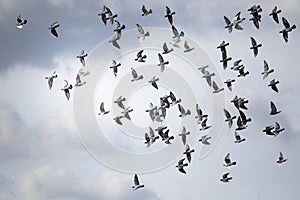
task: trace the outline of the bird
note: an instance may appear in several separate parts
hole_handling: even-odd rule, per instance
[[[178,170],[182,173],[186,174],[186,170],[185,172],[184,167],[188,166],[188,163],[184,163],[185,158],[183,158],[179,160],[177,165],[174,167],[178,168]]]
[[[285,130],[285,128],[281,128],[279,123],[277,122],[275,122],[274,129],[274,131],[273,132],[275,137],[279,135],[279,133]]]
[[[173,51],[173,48],[170,48],[170,50],[167,46],[166,42],[164,42],[163,46],[163,50],[162,54],[167,54]]]
[[[105,115],[109,113],[110,111],[109,110],[105,110],[104,107],[104,102],[101,102],[100,107],[100,113],[99,111],[98,115]]]
[[[145,60],[147,57],[147,55],[142,55],[144,51],[145,50],[140,50],[137,54],[136,59],[135,57],[135,61],[140,62],[147,62]]]
[[[229,46],[229,43],[224,41],[223,41],[219,44],[220,45],[216,47],[221,50],[222,56],[224,58],[228,57],[227,56],[226,46]]]
[[[280,113],[282,111],[277,110],[276,106],[275,106],[274,102],[271,101],[270,104],[271,108],[270,115],[276,115]]]
[[[112,60],[112,63],[110,67],[108,68],[113,69],[114,76],[117,77],[118,69],[119,66],[120,68],[121,64],[122,63],[118,63],[114,60]]]
[[[138,31],[139,35],[138,38],[140,43],[144,41],[146,37],[149,37],[150,35],[149,31],[145,32],[141,25],[137,24],[136,24]]]
[[[236,165],[236,161],[232,162],[230,158],[230,153],[228,153],[225,157],[224,162],[225,160],[225,164],[222,165],[225,167],[232,167],[230,166]]]
[[[246,139],[245,138],[241,138],[241,136],[237,133],[239,132],[235,131],[235,139],[234,143],[241,143],[245,141]]]
[[[169,104],[173,105],[177,104],[181,102],[181,99],[177,99],[172,91],[171,90],[168,97],[171,99],[171,103]]]
[[[258,13],[262,12],[262,7],[261,9],[260,5],[254,5],[247,10],[250,11],[250,13],[253,17],[249,19],[252,20],[256,28],[259,29],[259,22],[261,22],[261,18],[262,16]]]
[[[124,124],[121,122],[122,117],[123,118],[125,117],[121,115],[122,116],[117,116],[114,118],[113,119],[117,124],[122,125]]]
[[[186,130],[187,129],[183,126],[181,133],[178,135],[181,136],[182,141],[184,145],[186,145],[186,141],[187,135],[190,135],[190,132]]]
[[[208,117],[208,115],[207,114],[203,114],[203,113],[199,105],[197,103],[196,105],[196,109],[197,115],[195,117],[197,120],[199,124],[203,119]]]
[[[268,85],[270,87],[271,87],[272,90],[278,93],[279,91],[277,85],[278,83],[279,85],[279,81],[277,81],[274,79],[272,79]]]
[[[239,60],[234,61],[233,66],[229,69],[235,70],[239,70],[242,66],[243,68],[243,64],[241,64],[242,60],[243,59],[239,59]]]
[[[206,145],[210,145],[210,143],[211,142],[207,141],[211,139],[211,136],[205,135],[203,135],[199,140],[201,143],[202,141],[202,144]]]
[[[250,37],[252,46],[249,48],[253,50],[254,56],[255,58],[258,54],[258,48],[263,46],[261,45],[263,44],[257,44],[256,40],[252,37]]]
[[[64,80],[64,88],[60,89],[63,91],[64,91],[65,95],[68,101],[70,98],[70,91],[73,87],[71,83],[70,85],[67,80]]]
[[[274,71],[274,69],[270,69],[266,60],[264,60],[264,70],[261,74],[263,75],[263,79],[267,78],[269,74],[273,73]]]
[[[136,70],[131,67],[131,70],[133,79],[131,80],[132,82],[136,81],[141,80],[143,79],[143,75],[138,75],[136,71]]]
[[[182,30],[180,33],[174,25],[172,25],[172,31],[174,36],[172,37],[176,43],[180,42],[180,37],[183,37],[184,36],[184,32]]]
[[[229,171],[228,173],[223,174],[221,179],[219,180],[222,181],[224,183],[228,183],[229,181],[233,179],[233,177],[229,177],[229,173],[230,175]]]
[[[290,25],[286,18],[282,17],[282,20],[284,27],[285,28],[280,31],[279,32],[280,34],[281,32],[286,43],[288,42],[288,33],[292,31],[294,29],[296,29],[296,25],[294,25],[290,26]]]
[[[214,80],[212,84],[213,88],[213,93],[218,93],[224,90],[224,88],[219,88],[215,81]]]
[[[232,57],[223,57],[221,61],[220,59],[220,62],[223,63],[223,69],[225,70],[226,69],[228,65],[228,61],[232,60]]]
[[[52,23],[48,29],[49,29],[52,34],[56,37],[58,37],[58,34],[56,28],[60,27],[60,23],[59,25],[58,21],[56,21]]]
[[[210,66],[208,65],[204,65],[198,68],[198,70],[200,70],[202,74],[205,74],[206,73],[206,69]]]
[[[106,21],[109,21],[112,26],[114,23],[115,18],[119,15],[115,14],[113,14],[111,10],[106,6],[105,9],[106,7],[106,14],[109,16],[106,16]]]
[[[226,24],[225,28],[227,28],[229,33],[231,33],[233,29],[234,28],[238,30],[243,30],[243,29],[240,25],[240,23],[244,21],[245,19],[246,18],[241,18],[240,16],[241,12],[238,12],[232,20],[229,20],[225,15],[224,18]]]
[[[202,77],[203,78],[205,78],[207,83],[208,83],[209,86],[212,86],[212,80],[211,82],[212,76],[216,76],[215,75],[214,71],[213,73],[211,73],[208,71],[204,71],[204,73]]]
[[[190,164],[191,161],[191,153],[195,152],[195,149],[190,149],[190,146],[187,144],[186,144],[184,153],[182,154],[185,154],[187,159]]]
[[[51,87],[52,89],[54,79],[58,77],[58,74],[57,76],[56,71],[55,71],[49,76],[45,77],[45,79],[47,79],[49,89],[51,90]]]
[[[245,76],[249,75],[249,71],[246,71],[245,73],[245,67],[244,66],[242,67],[238,70],[239,74],[238,73],[237,77],[247,77]]]
[[[119,96],[115,101],[114,99],[114,103],[116,103],[120,108],[125,109],[123,102],[124,101],[126,101],[126,98],[121,96]]]
[[[134,176],[134,181],[133,179],[134,185],[133,184],[132,188],[134,192],[136,190],[144,187],[144,185],[139,183],[138,175],[136,173]]]
[[[161,137],[163,141],[167,144],[171,144],[171,143],[170,141],[174,139],[174,136],[169,136],[168,132],[169,134],[169,129],[167,129],[164,133],[164,128],[161,129],[160,130],[159,128],[158,133]]]
[[[150,9],[148,10],[145,5],[142,5],[142,16],[146,16],[152,13],[152,9]]]
[[[195,47],[190,47],[186,39],[184,43],[184,49],[185,47],[184,53],[190,52],[191,51],[195,49]]]
[[[276,5],[272,10],[270,14],[268,15],[271,16],[276,23],[279,24],[279,21],[278,14],[282,12],[281,11],[279,8],[278,10]]]
[[[150,140],[150,144],[153,144],[158,138],[159,140],[159,136],[155,136],[153,129],[150,127],[149,128],[149,132]]]
[[[233,119],[237,118],[235,117],[237,116],[231,116],[231,115],[227,109],[226,111],[225,107],[223,110],[226,118],[225,121],[226,122],[228,122],[228,127],[231,128],[233,124]]]
[[[129,107],[126,108],[121,112],[125,118],[128,118],[126,119],[131,120],[131,116],[130,118],[129,113],[133,111],[134,110]]]
[[[280,152],[279,155],[277,162],[279,165],[287,161],[286,157],[285,159],[282,152]]]
[[[158,52],[159,64],[156,65],[159,66],[160,66],[160,72],[162,73],[164,71],[165,67],[165,65],[169,64],[169,61],[165,61],[161,54],[159,53]]]
[[[27,19],[22,19],[21,13],[17,18],[17,24],[16,25],[18,29],[22,29],[23,27],[23,25],[27,24],[28,20],[27,22]]]
[[[118,41],[121,37],[121,32],[117,32],[117,34],[112,37],[111,40],[107,41],[110,43],[112,43],[113,46],[119,49],[121,49],[120,45],[119,45]]]
[[[121,34],[122,30],[123,30],[127,27],[123,24],[122,26],[118,20],[116,20],[114,21],[115,27],[116,28],[112,31],[117,32],[117,34]]]
[[[152,121],[154,121],[156,117],[154,113],[156,113],[153,111],[157,110],[157,106],[154,106],[153,103],[150,102],[149,108],[145,111],[148,112]]]
[[[166,13],[164,17],[167,17],[170,24],[171,25],[173,25],[173,16],[175,13],[176,12],[172,12],[170,8],[167,6],[166,7]]]
[[[274,128],[274,126],[272,125],[268,126],[267,125],[263,131],[266,135],[273,136],[275,136],[274,132],[272,131]]]
[[[232,83],[235,82],[235,79],[228,79],[224,82],[229,90],[232,91]]]
[[[100,16],[102,21],[104,24],[105,26],[107,22],[106,14],[107,14],[106,6],[104,4],[101,10],[99,14],[98,12],[98,16]]]
[[[189,109],[185,110],[182,105],[178,104],[178,108],[180,112],[180,113],[179,117],[183,118],[189,115],[191,115],[191,111]]]
[[[157,81],[159,81],[159,78],[157,78],[154,76],[147,82],[151,83],[152,86],[156,89],[158,89]]]
[[[89,56],[88,55],[88,54],[84,52],[86,51],[82,50],[80,54],[77,56],[76,57],[77,59],[78,57],[80,61],[83,66],[85,66],[85,57]]]
[[[205,118],[201,123],[201,128],[199,130],[201,131],[206,130],[212,127],[210,126],[212,125],[207,125],[206,123],[208,119],[209,118]]]
[[[243,130],[247,128],[247,125],[244,123],[243,122],[240,115],[239,117],[238,115],[237,122],[237,128],[234,130],[238,131]]]
[[[249,122],[253,121],[252,120],[251,118],[247,118],[245,114],[242,110],[239,110],[239,115],[241,119],[242,124],[245,125]]]
[[[77,73],[75,85],[74,83],[74,86],[79,87],[87,83],[85,82],[87,81],[82,82],[81,79],[80,75],[81,74]]]
[[[243,98],[241,98],[236,95],[230,102],[232,102],[234,105],[238,110],[243,109],[247,110],[248,109],[245,104],[249,102],[247,99]]]

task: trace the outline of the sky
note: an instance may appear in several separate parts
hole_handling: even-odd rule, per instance
[[[0,40],[1,44],[0,69],[0,199],[12,200],[27,199],[55,200],[150,199],[221,199],[280,199],[285,198],[298,199],[300,186],[299,179],[300,158],[298,154],[300,147],[300,113],[297,107],[300,95],[297,82],[299,37],[298,28],[300,21],[300,6],[297,0],[278,1],[274,0],[262,1],[195,1],[191,0],[181,1],[136,1],[126,1],[24,0],[0,0]],[[121,72],[116,80],[109,72],[101,74],[101,70],[106,68],[112,58],[106,55],[122,56],[122,66],[133,65],[140,74],[148,70],[140,64],[134,64],[131,58],[139,47],[149,47],[162,38],[149,37],[139,46],[131,49],[125,45],[131,42],[125,38],[133,36],[137,23],[141,24],[145,29],[162,28],[171,32],[170,26],[164,16],[166,4],[175,12],[174,23],[178,29],[184,31],[185,37],[196,49],[187,56],[203,49],[205,53],[205,59],[199,59],[199,65],[210,64],[210,70],[215,73],[219,85],[228,78],[236,78],[232,93],[226,88],[221,94],[211,95],[210,89],[202,79],[198,82],[199,71],[194,73],[188,64],[189,60],[179,56],[166,56],[172,67],[167,69],[177,77],[164,82],[165,89],[159,95],[165,94],[171,81],[189,83],[194,92],[199,89],[204,91],[195,94],[196,98],[209,115],[209,122],[217,131],[208,155],[201,157],[200,152],[204,147],[197,141],[203,133],[199,131],[192,133],[194,140],[189,141],[191,147],[197,150],[192,155],[192,162],[186,169],[186,175],[180,173],[175,167],[177,159],[184,157],[165,145],[158,144],[148,151],[143,146],[143,140],[127,141],[133,133],[127,130],[121,138],[117,134],[123,131],[113,123],[111,114],[118,112],[111,102],[105,104],[112,113],[94,121],[78,121],[78,114],[87,114],[82,109],[95,109],[91,118],[95,118],[100,101],[109,99],[109,94],[116,96],[121,91],[127,89],[122,83],[130,74],[130,68]],[[233,114],[238,114],[229,101],[236,95],[249,99],[247,115],[253,119],[248,128],[240,133],[247,140],[242,144],[234,144],[234,130],[216,120],[224,118],[222,111],[217,116],[213,110],[224,106]],[[96,151],[86,144],[85,138],[96,131],[85,125],[85,132],[81,132],[82,123],[91,124],[99,128],[109,137],[115,148],[133,155],[139,152],[146,154],[141,156],[145,163],[130,162],[132,157],[121,158],[123,154],[110,151],[107,141],[91,138],[89,142],[99,150],[101,155],[111,158],[111,164],[101,162]],[[118,20],[126,26],[127,36],[125,32],[120,41],[122,52],[111,46],[108,41],[113,35],[113,28],[109,25],[105,26],[97,15],[104,4],[118,15]],[[87,84],[82,87],[71,90],[71,99],[67,101],[62,91],[64,78],[74,84],[76,75],[81,65],[76,57],[83,49],[88,53],[86,69],[92,73],[86,77]],[[228,42],[227,53],[234,61],[240,59],[250,73],[247,77],[237,79],[235,71],[223,70],[220,62],[221,54],[217,46],[224,40]],[[285,16],[291,24],[296,24],[297,28],[289,34],[289,42],[285,43],[279,32],[283,27],[282,22],[276,24],[268,15],[275,5],[282,10],[279,17]],[[224,15],[231,19],[239,10],[246,19],[242,24],[244,31],[234,30],[230,35],[225,28]],[[250,15],[247,9],[258,3],[263,9],[261,27],[257,30],[249,20]],[[275,138],[264,135],[262,131],[265,126],[274,124],[276,120],[286,130]],[[131,188],[134,172],[121,168],[133,164],[145,188],[133,192]],[[194,114],[193,100],[194,96],[185,96],[183,84],[177,92]],[[251,36],[263,45],[255,59],[250,49]],[[265,59],[275,71],[266,80],[262,80],[263,63]],[[58,71],[58,78],[50,91],[44,79],[54,71]],[[175,137],[180,129],[178,117],[171,117],[168,122]],[[130,105],[137,104],[134,111],[143,107],[145,102],[138,104],[143,95],[132,93]],[[59,37],[55,39],[48,29],[49,25],[57,20],[61,25],[58,29]],[[230,168],[223,167],[224,157],[229,152],[237,165]],[[266,85],[273,78],[280,81],[278,94],[272,91]],[[29,22],[20,31],[16,27],[16,17],[20,14]],[[275,116],[269,116],[270,108],[270,101],[274,101],[281,113]],[[141,17],[141,8],[143,4],[152,9],[154,14],[145,17]],[[219,181],[225,172],[229,172],[234,180],[225,184]],[[289,160],[280,166],[276,162],[280,151]],[[162,164],[149,171],[144,171],[144,166],[155,161]],[[149,50],[147,66],[157,62]],[[98,84],[99,91],[87,90],[93,87],[92,80]],[[133,112],[132,121],[139,123],[137,119],[142,116]],[[162,157],[155,156],[160,149],[166,149]],[[89,91],[90,96],[80,96],[83,91]],[[172,107],[171,114],[177,115],[176,109]],[[177,138],[174,147],[180,145]],[[147,88],[142,94],[149,93]],[[111,80],[119,81],[111,84]],[[88,104],[91,98],[93,104]]]

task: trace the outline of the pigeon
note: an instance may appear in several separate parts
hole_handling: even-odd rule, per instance
[[[213,79],[210,77],[215,76],[215,73],[211,73],[207,71],[205,71],[205,74],[203,74],[202,78],[205,78],[207,83],[208,83],[209,86],[213,86],[212,85],[211,79]]]
[[[82,50],[80,54],[81,55],[79,55],[75,57],[79,58],[80,61],[83,66],[85,66],[85,57],[89,56],[88,55],[88,54],[84,52],[86,51]]]
[[[137,81],[143,79],[143,75],[138,75],[136,71],[136,70],[131,67],[131,70],[133,79],[131,80],[132,82]]]
[[[243,59],[239,59],[239,60],[234,61],[233,66],[229,69],[235,70],[239,70],[242,66],[243,68],[243,64],[241,64],[242,60]]]
[[[122,116],[117,116],[114,118],[113,119],[117,124],[122,125],[123,125],[121,121],[122,117],[123,118],[125,117],[121,115]]]
[[[145,6],[144,4],[142,7],[142,16],[146,16],[152,13],[152,10],[150,9],[148,10]]]
[[[121,25],[119,21],[117,20],[115,20],[114,25],[115,23],[115,28],[116,29],[112,30],[118,34],[121,34],[122,30],[123,30],[127,27],[125,25]]]
[[[249,48],[253,50],[254,56],[255,58],[258,54],[258,48],[263,46],[261,45],[263,44],[257,44],[256,40],[252,37],[250,37],[252,46]]]
[[[167,144],[171,144],[171,142],[170,141],[174,139],[174,136],[170,136],[168,135],[169,131],[169,129],[168,129],[164,132],[163,130],[165,129],[160,129],[159,128],[158,133],[161,137],[163,141]]]
[[[195,150],[194,149],[190,149],[189,145],[187,144],[186,144],[184,153],[182,154],[185,154],[187,159],[190,164],[191,160],[191,153],[195,152]]]
[[[140,43],[144,41],[146,37],[149,37],[150,35],[149,31],[145,32],[141,25],[137,24],[136,24],[139,34],[138,38]]]
[[[270,126],[266,126],[264,130],[262,131],[267,135],[272,136],[276,136],[272,130],[274,129],[274,126],[272,125]]]
[[[271,110],[270,115],[275,115],[280,113],[282,111],[277,110],[277,109],[274,103],[272,101],[270,102]]]
[[[225,121],[226,122],[228,122],[228,127],[231,128],[233,124],[233,119],[237,118],[235,117],[237,116],[231,116],[231,115],[227,109],[226,111],[225,107],[223,110],[226,118]]]
[[[164,59],[160,53],[158,53],[159,62],[160,63],[156,65],[159,66],[160,66],[160,72],[162,73],[164,71],[165,67],[165,65],[169,64],[169,61],[164,61]]]
[[[153,144],[158,138],[159,140],[159,136],[155,136],[153,129],[150,127],[149,128],[149,132],[150,140],[150,144]]]
[[[277,162],[279,165],[287,161],[287,159],[285,159],[282,152],[280,152],[279,155]]]
[[[251,22],[252,20],[254,25],[258,30],[259,28],[260,17],[259,19],[258,19],[254,17],[249,19]]]
[[[199,105],[197,103],[196,105],[196,109],[197,115],[194,117],[197,118],[198,123],[199,123],[204,119],[208,117],[208,115],[207,114],[203,114],[203,113]]]
[[[225,158],[224,161],[225,159],[225,164],[222,165],[225,167],[229,167],[235,165],[236,165],[236,161],[232,162],[231,161],[230,157],[230,153],[228,153]]]
[[[104,108],[104,102],[101,102],[100,107],[100,113],[99,111],[98,115],[105,115],[109,113],[110,111],[107,110],[107,112]]]
[[[158,89],[157,81],[159,81],[159,78],[156,78],[154,75],[149,82],[148,80],[149,84],[150,82],[152,86],[156,89]]]
[[[219,180],[222,181],[224,183],[228,183],[229,181],[233,179],[233,177],[229,177],[229,173],[230,175],[229,171],[228,173],[223,174],[221,179]]]
[[[224,90],[224,88],[219,88],[215,81],[214,80],[212,84],[213,88],[213,91],[214,89],[213,93],[218,93]]]
[[[278,14],[281,13],[281,10],[277,9],[277,6],[275,6],[272,10],[270,14],[269,15],[270,17],[271,15],[273,19],[278,25],[279,23]]]
[[[182,105],[178,104],[178,108],[180,112],[180,113],[179,117],[183,118],[189,115],[191,115],[191,111],[189,109],[185,110]]]
[[[296,25],[294,25],[290,26],[290,25],[286,18],[282,17],[282,21],[284,26],[284,29],[278,32],[281,33],[282,33],[284,39],[287,44],[288,41],[288,33],[292,31],[294,29],[296,29]]]
[[[239,117],[238,115],[237,122],[237,128],[234,130],[238,131],[243,130],[247,128],[247,125],[244,123],[243,122],[240,115]]]
[[[184,36],[184,32],[182,30],[180,33],[174,25],[172,25],[172,31],[174,36],[172,37],[177,43],[180,42],[180,37],[183,37]]]
[[[245,19],[246,18],[241,18],[240,16],[241,12],[238,12],[235,16],[231,21],[225,16],[224,17],[225,22],[226,24],[225,28],[227,28],[229,33],[231,33],[233,29],[234,28],[238,30],[243,30],[243,29],[240,25],[240,23],[244,21]]]
[[[274,131],[273,132],[275,137],[281,132],[285,130],[285,128],[281,128],[279,123],[277,122],[275,122]]]
[[[113,14],[111,10],[107,7],[106,8],[106,14],[109,16],[106,16],[106,21],[109,21],[112,26],[114,23],[115,18],[119,15],[115,14]]]
[[[149,133],[145,133],[145,140],[144,145],[145,143],[147,148],[151,146],[151,140],[149,135],[147,134]]]
[[[172,12],[168,6],[166,6],[166,15],[163,17],[167,17],[170,24],[173,25],[173,16],[175,13],[176,12]]]
[[[51,24],[49,28],[48,28],[52,34],[56,37],[58,37],[58,32],[57,34],[56,28],[57,28],[61,25],[57,22],[59,21],[55,21],[55,22]]]
[[[28,20],[27,22],[27,19],[22,19],[21,13],[17,18],[17,24],[16,25],[18,29],[22,29],[23,27],[23,25],[27,24]]]
[[[111,40],[109,40],[109,43],[112,43],[113,46],[119,49],[121,49],[121,48],[117,41],[121,38],[121,32],[117,32],[117,34],[113,36]]]
[[[272,90],[278,93],[279,91],[277,87],[277,84],[279,84],[279,81],[277,81],[274,79],[272,79],[268,85],[270,87],[271,87]]]
[[[156,117],[155,116],[154,111],[157,110],[157,106],[154,107],[152,103],[150,102],[149,108],[145,111],[148,112],[149,112],[150,117],[152,121],[154,121]]]
[[[216,47],[219,48],[220,48],[222,54],[222,58],[226,58],[227,57],[226,46],[230,45],[228,44],[230,43],[226,43],[225,41],[222,41],[219,46]]]
[[[100,16],[102,21],[104,24],[105,26],[107,22],[106,14],[107,14],[106,6],[104,4],[101,10],[99,14],[98,12],[98,16]]]
[[[210,128],[211,128],[211,126],[206,124],[206,123],[208,119],[209,118],[205,118],[201,123],[201,128],[199,130],[201,131],[206,130]]]
[[[204,74],[208,71],[205,70],[210,66],[208,65],[204,65],[198,68],[198,70],[200,70],[202,74]]]
[[[118,63],[114,60],[112,60],[112,65],[108,68],[113,69],[114,76],[117,77],[118,69],[119,66],[120,68],[121,64],[122,63]]]
[[[67,99],[68,101],[70,97],[70,91],[73,87],[71,83],[70,85],[67,80],[64,80],[64,88],[60,89],[63,91],[64,91],[65,95]]]
[[[170,91],[169,98],[171,99],[171,103],[169,104],[173,105],[177,104],[181,102],[181,99],[177,99],[173,93],[173,92]]]
[[[243,109],[247,110],[248,109],[245,104],[249,102],[249,101],[244,98],[241,98],[236,95],[230,102],[234,103],[234,105],[238,110]]]
[[[53,85],[53,80],[59,76],[55,73],[57,72],[55,71],[52,73],[53,74],[47,77],[44,78],[47,79],[49,89],[51,90],[51,89]]]
[[[184,167],[188,166],[188,163],[184,163],[185,158],[179,160],[177,165],[174,167],[177,167],[180,172],[186,174],[186,170],[185,172]]]
[[[86,84],[86,81],[82,82],[80,76],[80,75],[81,74],[77,73],[75,86],[78,87],[82,86],[82,85]]]
[[[133,111],[134,110],[129,108],[131,107],[128,107],[126,108],[121,112],[125,118],[128,118],[126,119],[131,120],[131,117],[130,119],[129,113]]]
[[[191,51],[195,49],[195,47],[190,47],[188,44],[188,43],[186,39],[184,43],[184,49],[185,47],[184,53],[190,52]]]
[[[268,77],[268,75],[274,72],[274,69],[269,69],[269,68],[268,64],[266,60],[264,60],[264,71],[262,72],[263,78],[264,79]]]
[[[258,13],[262,12],[262,7],[261,9],[260,5],[253,5],[252,7],[247,10],[251,12],[250,13],[253,17],[249,19],[252,20],[256,28],[259,29],[259,22],[261,22],[261,15]]]
[[[163,46],[163,50],[162,54],[167,54],[173,51],[173,48],[169,49],[167,46],[166,42],[164,42]]]
[[[245,67],[244,66],[240,68],[238,72],[240,73],[236,76],[240,77],[244,77],[248,75],[249,75],[249,71],[245,71],[247,72],[243,71],[245,70]]]
[[[239,132],[235,131],[235,142],[233,143],[240,143],[245,141],[246,139],[245,138],[241,138],[241,136],[237,133]]]
[[[203,135],[199,140],[201,143],[202,141],[202,144],[206,145],[210,145],[209,141],[207,141],[211,139],[211,137],[207,135]]]
[[[182,141],[185,146],[186,144],[186,139],[187,135],[190,135],[190,132],[189,131],[187,132],[185,127],[183,127],[181,133],[178,135],[181,136]]]
[[[252,119],[251,118],[247,118],[245,114],[242,110],[239,110],[239,114],[241,119],[242,124],[246,125],[247,123],[252,121]]]
[[[120,108],[125,109],[124,104],[123,106],[123,101],[126,101],[126,98],[121,96],[120,96],[113,102],[116,103]]]
[[[135,61],[140,62],[147,62],[145,60],[147,57],[147,55],[142,55],[144,51],[145,50],[140,50],[137,54],[137,58],[136,56]]]
[[[232,57],[223,57],[221,61],[220,59],[220,62],[223,63],[223,69],[225,70],[226,69],[228,65],[228,61],[232,60]]]
[[[163,96],[165,97],[160,97],[160,101],[161,107],[170,108],[170,104],[171,105],[169,101],[168,102],[168,97],[170,96]]]
[[[144,185],[140,184],[139,181],[137,174],[135,174],[134,177],[134,186],[133,184],[132,188],[134,192],[136,190],[144,187]]]
[[[232,83],[236,81],[233,79],[228,79],[224,82],[229,90],[232,91]]]

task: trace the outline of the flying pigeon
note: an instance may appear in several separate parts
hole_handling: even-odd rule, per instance
[[[134,175],[134,181],[133,179],[134,185],[133,184],[132,188],[134,192],[136,190],[144,187],[144,185],[140,184],[139,181],[137,174]]]
[[[56,28],[57,28],[61,25],[57,22],[59,21],[55,21],[55,22],[51,24],[49,28],[48,28],[52,34],[56,37],[58,37],[58,32],[57,34]]]

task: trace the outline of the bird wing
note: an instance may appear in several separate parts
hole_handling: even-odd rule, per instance
[[[172,30],[175,37],[176,37],[180,34],[179,33],[175,26],[173,24],[172,26]]]
[[[100,105],[100,110],[101,112],[105,112],[104,106],[104,102],[103,101]]]
[[[164,63],[164,60],[161,54],[159,52],[158,54],[159,62],[162,63]]]
[[[137,73],[135,69],[131,68],[131,70],[133,78],[137,78],[138,77]]]
[[[148,134],[146,132],[145,135],[145,139],[148,144],[150,142],[150,138]]]
[[[224,15],[224,19],[227,26],[229,26],[231,23],[231,21],[225,16]]]
[[[219,88],[215,81],[213,81],[213,89],[216,90],[214,91],[219,90]]]
[[[140,50],[137,54],[138,59],[139,58],[142,57],[143,50]]]
[[[225,115],[227,119],[231,118],[231,116],[229,112],[230,111],[228,111],[224,108],[223,110]]]
[[[241,138],[239,134],[238,135],[237,131],[235,131],[235,136],[236,140],[240,140]]]
[[[140,34],[144,34],[144,30],[143,30],[142,26],[141,26],[138,24],[136,24],[138,31]]]
[[[170,8],[167,6],[166,7],[166,13],[168,16],[171,12]]]
[[[58,34],[55,28],[51,28],[51,33],[56,37],[58,37]]]
[[[228,153],[225,157],[224,161],[225,159],[225,163],[228,163],[226,164],[230,163],[230,153]]]
[[[166,41],[163,45],[163,50],[164,52],[168,52],[169,50],[167,46]]]
[[[277,112],[277,109],[274,103],[272,101],[270,102],[271,108],[271,113]]]
[[[142,10],[143,14],[146,14],[148,11],[145,6],[144,4],[142,7]]]
[[[251,41],[253,47],[257,45],[257,44],[256,40],[252,37],[250,37]]]
[[[282,17],[282,21],[284,26],[286,27],[284,28],[290,28],[290,24],[289,23],[285,17]]]
[[[268,72],[269,68],[268,64],[266,60],[264,60],[264,72]]]
[[[189,47],[187,40],[185,40],[184,45],[185,49],[188,50],[190,49],[190,45]]]
[[[139,182],[137,174],[135,174],[134,177],[134,183],[135,185],[139,185]]]

